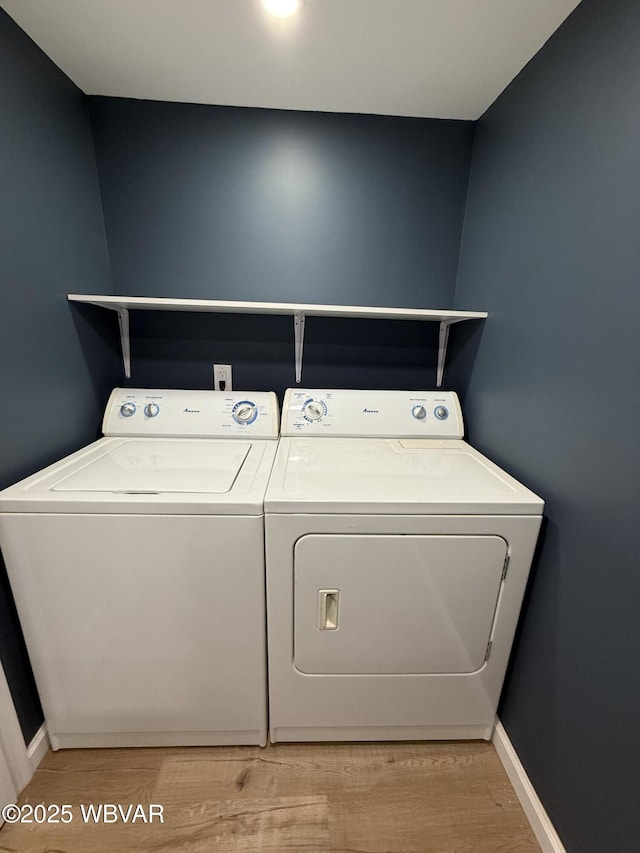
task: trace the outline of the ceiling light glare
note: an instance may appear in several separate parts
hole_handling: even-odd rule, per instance
[[[277,17],[282,18],[289,17],[295,13],[298,7],[298,0],[262,0],[263,4],[269,13]]]

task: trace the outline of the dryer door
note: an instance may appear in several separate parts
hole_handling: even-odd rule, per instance
[[[500,536],[402,535],[308,535],[297,540],[294,553],[294,660],[297,670],[311,674],[414,674],[474,672],[484,665],[500,594],[508,544]]]

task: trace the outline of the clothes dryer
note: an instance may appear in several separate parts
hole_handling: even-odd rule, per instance
[[[263,500],[278,438],[278,404],[273,393],[114,389],[104,415],[103,438],[0,493],[0,541],[53,747],[80,747],[235,744],[266,744],[267,728]]]
[[[543,501],[464,441],[461,410],[455,393],[292,389],[285,394],[280,443],[265,499],[270,725],[271,741],[491,738],[497,706],[542,517]]]

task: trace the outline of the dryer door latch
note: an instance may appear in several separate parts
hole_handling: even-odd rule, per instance
[[[317,626],[319,630],[336,630],[338,626],[339,598],[339,590],[318,590]]]

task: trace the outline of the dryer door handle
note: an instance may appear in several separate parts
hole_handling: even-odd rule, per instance
[[[337,630],[338,626],[339,602],[339,590],[334,589],[330,590],[318,590],[317,613],[317,626],[319,630]]]

